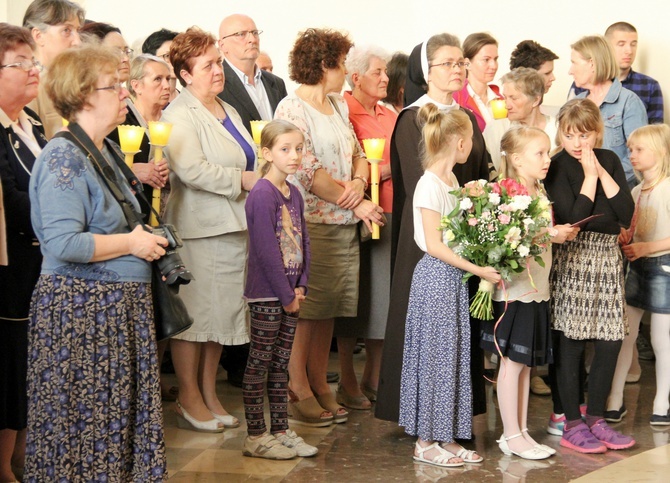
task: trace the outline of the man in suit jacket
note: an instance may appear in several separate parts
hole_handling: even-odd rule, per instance
[[[223,92],[219,94],[221,99],[235,107],[242,119],[247,130],[251,133],[250,120],[272,120],[277,105],[287,94],[284,81],[270,72],[263,71],[256,66],[256,60],[260,53],[259,44],[259,37],[262,32],[257,29],[254,21],[250,17],[240,14],[234,14],[223,19],[219,31],[219,47],[225,58],[224,65],[225,84]]]

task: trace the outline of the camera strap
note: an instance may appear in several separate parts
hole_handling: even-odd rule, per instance
[[[131,230],[138,225],[146,226],[140,214],[134,208],[131,202],[127,200],[122,190],[118,184],[116,174],[104,156],[81,127],[76,123],[70,123],[67,131],[60,131],[53,137],[62,137],[69,140],[85,153],[97,172],[121,207],[127,222]],[[146,198],[142,189],[142,184],[109,143],[107,146],[117,165],[134,190],[137,197],[150,206],[159,223],[163,223],[162,219]]]

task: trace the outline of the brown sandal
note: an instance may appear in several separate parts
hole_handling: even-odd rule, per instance
[[[316,395],[316,399],[320,405],[333,414],[333,423],[337,424],[344,423],[348,420],[349,412],[344,408],[337,403],[335,397],[331,391],[321,395]]]
[[[313,427],[323,427],[331,425],[334,419],[333,415],[327,410],[322,407],[314,396],[302,400],[298,400],[294,393],[289,390],[289,397],[288,410],[289,414],[288,419],[290,423]]]

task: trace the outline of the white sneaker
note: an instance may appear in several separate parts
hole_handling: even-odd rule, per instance
[[[277,433],[273,435],[281,444],[289,448],[294,449],[299,457],[308,457],[316,455],[318,452],[317,448],[308,444],[292,430],[288,429],[285,433]]]
[[[297,452],[293,449],[283,444],[272,435],[267,432],[258,438],[253,438],[249,437],[245,438],[243,449],[243,455],[252,457],[256,457],[279,460],[291,459],[297,456]]]

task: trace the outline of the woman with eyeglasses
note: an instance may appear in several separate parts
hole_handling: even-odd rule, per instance
[[[142,53],[154,55],[164,60],[169,65],[170,71],[170,101],[174,100],[179,93],[176,86],[177,80],[174,70],[170,61],[169,53],[172,42],[179,33],[162,28],[148,36],[142,45]]]
[[[124,83],[128,81],[130,74],[130,61],[134,52],[126,43],[119,28],[109,24],[100,22],[91,22],[86,24],[79,30],[84,40],[93,39],[97,39],[105,46],[110,48],[120,56],[119,72],[120,82]]]
[[[85,20],[85,13],[82,7],[76,3],[69,0],[35,0],[28,6],[23,19],[23,27],[28,28],[36,44],[35,55],[45,68],[41,78],[45,77],[53,59],[67,48],[79,46],[81,42],[79,31]],[[55,133],[62,128],[62,118],[54,108],[52,102],[44,90],[44,82],[42,82],[37,98],[31,102],[29,106],[39,117],[42,121],[47,139],[51,139]]]
[[[53,60],[45,88],[60,115],[69,121],[67,128],[48,143],[36,161],[30,184],[31,219],[43,255],[42,270],[32,297],[29,339],[28,374],[28,429],[24,481],[163,481],[167,474],[154,323],[150,263],[164,255],[167,239],[144,231],[140,225],[132,229],[123,211],[139,211],[139,204],[121,170],[122,154],[104,137],[125,119],[127,90],[120,84],[118,56],[104,47],[88,45],[78,49],[68,49]],[[116,185],[124,200],[118,201],[109,186]]]
[[[256,172],[256,147],[235,109],[217,97],[224,87],[222,60],[213,35],[193,27],[174,38],[170,51],[170,59],[183,90],[164,112],[161,120],[174,124],[170,140],[171,193],[166,209],[166,219],[178,227],[184,242],[181,257],[194,276],[196,282],[181,287],[180,294],[194,320],[193,327],[171,339],[171,351],[179,386],[179,399],[176,405],[179,426],[189,430],[213,433],[240,426],[239,420],[224,409],[216,393],[216,377],[223,345],[238,346],[249,342],[247,306],[243,298],[246,275],[247,251],[247,228],[244,208],[247,195],[259,178]]]
[[[484,137],[487,149],[490,153],[492,164],[491,177],[495,177],[500,165],[500,143],[502,136],[509,128],[509,122],[505,119],[495,119],[491,105],[491,101],[503,98],[499,86],[492,84],[498,69],[498,41],[488,33],[481,32],[470,34],[463,43],[463,51],[467,65],[467,78],[461,90],[453,95],[458,104],[468,109],[475,115],[479,127]]]
[[[424,254],[415,242],[413,202],[416,185],[424,172],[421,161],[422,126],[417,117],[419,109],[430,102],[445,112],[460,108],[469,116],[473,130],[473,146],[467,161],[454,167],[453,172],[460,185],[476,179],[487,178],[490,159],[474,115],[469,110],[461,108],[454,99],[454,94],[462,88],[465,78],[465,62],[458,38],[448,33],[433,36],[426,42],[415,47],[409,59],[406,93],[412,93],[422,89],[426,93],[414,101],[399,114],[391,142],[391,171],[393,183],[393,214],[391,264],[391,292],[375,417],[391,421],[399,421],[400,406],[404,406],[406,432],[417,436],[417,428],[410,422],[412,410],[410,398],[400,395],[401,373],[398,363],[398,354],[402,354],[405,337],[405,327],[411,282],[415,267]],[[475,415],[486,411],[481,352],[479,348],[479,325],[477,319],[469,319],[469,323],[463,327],[456,343],[449,339],[449,351],[457,347],[459,357],[471,363],[472,381],[462,379],[454,400],[456,404],[461,404]],[[417,381],[424,378],[447,391],[453,390],[454,367],[426,364],[417,366]],[[471,437],[471,425],[467,423],[457,428],[443,426],[431,436],[433,440],[450,441],[444,448],[456,455],[463,449],[451,442],[453,437],[467,439]],[[426,459],[438,458],[442,451],[435,449],[425,452]],[[444,349],[438,343],[447,343],[447,337],[440,341],[435,339],[434,354]],[[478,459],[477,455],[466,452],[465,459]],[[461,457],[455,457],[451,463],[461,463]],[[438,419],[442,413],[436,410],[435,415]],[[411,358],[419,356],[412,353]]]
[[[0,413],[0,481],[15,481],[18,475],[13,474],[12,467],[22,470],[25,447],[25,431],[27,423],[26,374],[28,343],[28,314],[32,291],[39,275],[41,260],[40,249],[31,225],[28,186],[35,159],[47,142],[39,119],[35,113],[25,106],[38,95],[41,66],[34,56],[35,43],[27,29],[0,23],[0,133],[0,172],[4,205],[9,265],[0,267],[0,405],[3,409]]]

